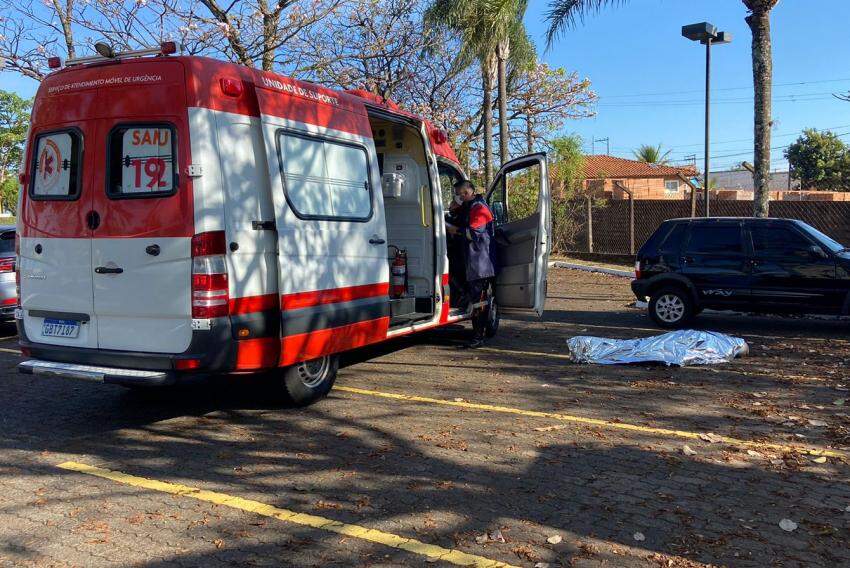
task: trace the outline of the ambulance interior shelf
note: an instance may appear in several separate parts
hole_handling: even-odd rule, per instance
[[[381,173],[388,244],[388,261],[392,278],[393,271],[399,272],[403,261],[403,282],[391,283],[391,326],[408,325],[414,321],[432,318],[435,312],[434,283],[436,277],[433,208],[424,144],[420,132],[411,125],[376,117],[370,117]]]

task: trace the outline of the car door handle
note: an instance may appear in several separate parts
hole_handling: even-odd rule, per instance
[[[375,236],[377,237],[372,237],[369,241],[370,244],[377,245],[382,245],[386,243],[385,239]]]
[[[99,266],[94,269],[95,273],[100,274],[123,274],[123,268],[117,267],[111,267]]]
[[[686,256],[682,258],[683,263],[692,263],[694,262],[694,258],[692,257]]]
[[[273,220],[260,221],[254,220],[256,221],[252,221],[252,229],[257,231],[262,230],[267,230],[272,231],[276,230],[276,222]]]

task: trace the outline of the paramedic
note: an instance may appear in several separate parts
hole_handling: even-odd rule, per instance
[[[454,222],[447,225],[447,232],[459,242],[464,261],[467,300],[474,304],[480,302],[490,282],[496,275],[495,232],[493,215],[483,196],[476,193],[474,184],[468,180],[461,180],[454,184],[455,202],[457,206],[453,208],[451,217]],[[472,322],[475,336],[469,347],[479,347],[484,343],[485,326],[487,313],[480,306],[473,310]]]

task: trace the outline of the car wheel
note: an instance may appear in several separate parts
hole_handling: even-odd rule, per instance
[[[661,327],[675,329],[683,327],[694,316],[694,302],[687,291],[678,287],[665,287],[656,291],[651,295],[648,310],[649,315],[654,322]]]
[[[293,365],[282,370],[283,374],[283,386],[288,399],[297,406],[306,406],[326,396],[332,388],[336,378],[338,367],[338,357],[331,355]]]

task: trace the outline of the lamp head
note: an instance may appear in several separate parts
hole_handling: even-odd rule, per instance
[[[113,48],[109,45],[103,42],[96,42],[94,46],[96,52],[102,56],[106,58],[114,58],[115,54]]]

